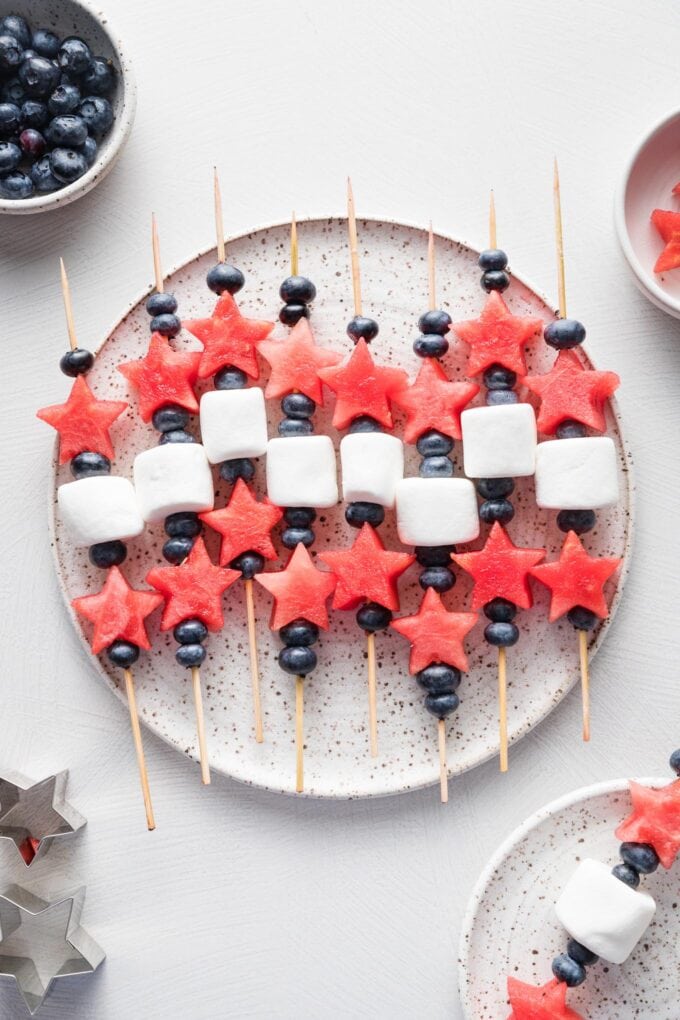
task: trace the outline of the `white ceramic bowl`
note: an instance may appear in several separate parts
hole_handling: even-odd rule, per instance
[[[29,214],[65,205],[84,195],[99,183],[112,168],[128,137],[133,123],[136,104],[136,88],[131,65],[106,16],[94,10],[82,0],[0,0],[0,18],[14,12],[26,18],[32,28],[46,27],[63,37],[70,35],[81,36],[90,46],[94,54],[110,58],[116,69],[116,85],[110,100],[113,106],[114,122],[107,136],[101,141],[96,161],[82,177],[58,191],[17,200],[0,199],[0,213],[17,214]]]
[[[640,290],[654,305],[680,319],[680,268],[664,274],[654,274],[653,267],[664,245],[649,216],[656,207],[680,212],[680,198],[672,195],[672,189],[680,180],[680,110],[668,114],[643,137],[635,148],[623,174],[615,199],[615,222],[620,244]]]

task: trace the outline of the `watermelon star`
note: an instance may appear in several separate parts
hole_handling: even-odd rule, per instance
[[[76,612],[94,624],[94,629],[91,645],[93,653],[97,654],[116,640],[124,640],[144,649],[151,648],[144,621],[163,601],[163,597],[155,592],[132,589],[117,566],[113,566],[109,570],[106,581],[101,591],[97,594],[75,598],[71,603]]]
[[[210,560],[202,538],[199,537],[185,561],[181,565],[155,568],[150,571],[145,580],[160,592],[166,601],[161,623],[161,630],[166,631],[186,619],[198,618],[211,630],[217,631],[223,627],[222,594],[242,575],[238,571],[215,566]]]
[[[654,272],[658,274],[680,267],[680,213],[668,210],[655,209],[651,215],[651,220],[664,242],[665,246],[654,266]]]
[[[198,412],[199,407],[194,390],[201,354],[197,352],[173,350],[164,336],[155,332],[151,338],[147,353],[144,358],[120,364],[118,369],[138,392],[140,415],[145,422],[150,421],[155,411],[166,404],[175,404],[192,413]]]
[[[608,616],[608,609],[603,590],[604,584],[616,571],[622,562],[620,558],[594,557],[589,556],[575,532],[569,532],[564,542],[560,555],[559,560],[531,568],[530,573],[551,590],[551,598],[549,619],[552,623],[575,606],[582,606],[601,618]]]
[[[336,578],[332,573],[319,570],[314,564],[306,548],[302,543],[298,543],[285,568],[280,571],[255,574],[255,579],[273,595],[275,600],[270,623],[271,630],[276,630],[299,618],[303,618],[327,630],[329,624],[326,601],[335,588]]]
[[[500,524],[495,522],[482,550],[461,554],[452,554],[452,559],[474,578],[472,609],[478,609],[495,598],[503,598],[526,610],[532,606],[532,596],[528,580],[531,569],[545,557],[545,549],[516,547]]]
[[[318,374],[319,369],[336,365],[342,360],[342,355],[334,351],[316,345],[308,320],[303,316],[292,329],[287,340],[267,340],[260,343],[258,350],[271,367],[271,374],[265,390],[265,397],[276,398],[294,391],[300,392],[316,402],[319,406],[323,406],[323,394],[321,378]]]
[[[476,613],[453,612],[446,609],[439,594],[432,588],[428,588],[417,614],[393,620],[391,625],[394,629],[408,639],[411,644],[409,668],[410,673],[415,674],[434,662],[447,663],[463,671],[468,671],[468,662],[464,647],[464,639],[474,626],[478,618]]]
[[[461,439],[460,415],[462,411],[479,391],[479,386],[471,382],[450,382],[437,359],[427,358],[423,362],[415,382],[394,394],[393,402],[407,413],[407,420],[404,430],[404,438],[407,443],[415,443],[425,431],[436,430],[454,439]]]
[[[512,977],[508,977],[507,982],[508,994],[512,1011],[508,1020],[585,1020],[581,1015],[572,1010],[566,1003],[567,985],[554,979],[543,986],[538,987],[526,984]]]
[[[633,807],[632,813],[616,828],[615,837],[624,842],[646,843],[652,845],[663,866],[668,869],[672,866],[680,848],[680,781],[676,780],[661,788],[651,788],[643,786],[633,781],[629,782]]]
[[[216,531],[222,536],[220,555],[220,565],[225,566],[242,553],[249,551],[256,552],[268,559],[277,559],[277,554],[270,537],[271,530],[279,521],[283,515],[283,510],[273,504],[267,498],[259,502],[243,480],[239,477],[228,502],[224,508],[199,514],[201,520]]]
[[[541,333],[543,323],[539,318],[513,316],[499,293],[494,290],[489,297],[479,318],[452,324],[451,328],[470,348],[467,370],[469,376],[477,375],[493,364],[499,364],[521,376],[526,374],[524,347]]]
[[[524,379],[526,386],[541,399],[541,403],[537,419],[538,430],[547,435],[553,435],[560,423],[566,419],[573,419],[600,432],[605,431],[606,425],[603,410],[604,403],[620,385],[620,378],[615,372],[590,370],[585,368],[573,350],[562,350],[558,355],[550,371],[542,375],[528,376]]]
[[[115,455],[109,432],[110,427],[129,405],[124,401],[99,400],[93,394],[83,376],[77,376],[67,401],[63,404],[50,406],[37,411],[37,416],[59,432],[60,446],[59,462],[64,463],[84,451],[93,451],[104,455],[110,459]]]
[[[332,425],[339,429],[346,428],[357,416],[369,415],[387,428],[392,428],[393,422],[389,402],[399,390],[403,390],[409,380],[402,369],[375,365],[366,342],[362,337],[358,342],[348,360],[340,365],[319,369],[317,374],[337,395]]]
[[[212,314],[209,318],[184,321],[183,326],[200,341],[204,348],[200,358],[199,377],[204,380],[225,367],[233,365],[255,380],[259,377],[259,371],[254,347],[267,337],[274,327],[274,323],[264,320],[248,319],[242,316],[232,295],[226,292],[219,297]]]
[[[390,610],[399,610],[397,579],[415,560],[415,555],[386,550],[376,531],[368,524],[364,524],[350,549],[322,553],[318,556],[338,577],[333,603],[335,609],[351,609],[366,601],[373,601]]]

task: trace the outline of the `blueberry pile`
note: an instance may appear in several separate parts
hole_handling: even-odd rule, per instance
[[[109,98],[115,83],[115,71],[110,60],[94,55],[85,41],[74,36],[62,39],[46,28],[32,29],[24,18],[11,14],[0,19],[0,197],[7,199],[26,199],[35,195],[53,192],[76,181],[94,164],[101,139],[108,133],[113,121],[113,111]]]

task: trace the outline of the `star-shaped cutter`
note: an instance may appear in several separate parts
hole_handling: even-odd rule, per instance
[[[66,801],[65,794],[68,778],[68,769],[40,781],[34,782],[16,774],[0,775],[0,839],[12,841],[25,866],[30,867],[34,861],[45,855],[54,843],[73,835],[86,824],[86,819]],[[38,842],[33,853],[25,855],[21,849],[30,840]]]
[[[46,900],[17,885],[12,885],[0,892],[0,977],[10,977],[14,979],[31,1015],[35,1014],[43,1003],[54,981],[60,978],[94,973],[106,957],[104,951],[81,926],[80,921],[86,893],[85,887]],[[31,944],[31,955],[26,955],[25,941],[20,937],[23,925],[39,925],[41,916],[60,909],[67,913],[63,933],[56,937],[54,931],[45,931],[45,938]],[[39,968],[41,950],[46,956],[49,952],[49,975],[45,977],[45,965]],[[43,918],[47,930],[52,919]]]

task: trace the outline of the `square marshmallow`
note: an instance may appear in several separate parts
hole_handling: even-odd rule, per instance
[[[471,478],[487,478],[528,476],[534,474],[537,440],[537,428],[533,407],[525,403],[479,407],[462,411],[461,420],[465,474]]]
[[[277,506],[330,507],[338,501],[338,492],[335,453],[332,441],[328,436],[306,436],[302,437],[276,438],[268,440],[266,470],[268,497]]]
[[[397,527],[400,541],[407,545],[428,546],[446,545],[470,541],[478,537],[480,530],[476,495],[473,483],[467,479],[457,478],[440,478],[428,479],[411,477],[403,479],[397,484],[396,497]]]
[[[136,456],[134,464],[134,479],[138,503],[145,521],[152,523],[161,521],[170,514],[183,511],[200,512],[213,509],[214,495],[212,472],[203,446],[195,443],[173,444],[168,443],[145,451]]]
[[[264,396],[262,390],[256,387],[242,389],[216,390],[204,393],[200,402],[200,423],[202,443],[209,461],[214,464],[227,460],[244,457],[257,457],[266,451],[268,435]]]
[[[343,438],[340,444],[343,496],[345,502],[362,501],[372,502],[387,507],[394,506],[396,484],[403,478],[404,463],[403,442],[394,436],[376,432],[349,434]]]
[[[616,449],[610,437],[584,437],[543,442],[538,446],[536,472],[536,501],[539,507],[553,509],[595,509],[615,504],[619,497]]]
[[[555,906],[557,916],[571,937],[608,962],[619,965],[626,960],[651,921],[656,909],[655,901],[648,893],[635,890],[612,875],[610,868],[598,861],[587,859],[582,861],[567,883]]]
[[[140,513],[133,485],[127,478],[107,475],[84,478],[60,485],[57,494],[60,518],[67,528],[75,547],[85,547],[103,542],[128,539],[138,535],[144,530],[144,521]]]

